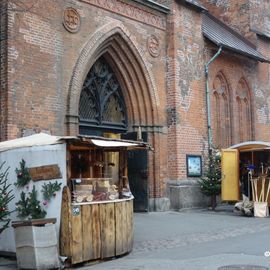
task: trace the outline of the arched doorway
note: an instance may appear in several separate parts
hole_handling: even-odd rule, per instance
[[[79,135],[93,135],[127,139],[132,140],[136,140],[137,136],[136,132],[127,132],[128,128],[128,120],[126,108],[121,85],[115,73],[104,56],[101,56],[93,65],[87,75],[82,87],[79,104]],[[148,180],[147,173],[148,159],[146,150],[130,151],[128,157],[128,173],[131,190],[134,196],[134,210],[138,212],[144,211],[148,211]],[[110,168],[110,171],[106,171],[108,177],[112,177],[118,174],[119,166],[119,155],[116,153],[108,153],[108,159],[112,160],[114,164],[114,168]],[[142,140],[147,141],[147,133],[144,131]]]
[[[134,178],[142,177],[146,183],[146,201],[151,200],[151,208],[156,209],[155,198],[161,198],[163,195],[163,189],[157,188],[161,183],[161,175],[160,164],[164,157],[159,152],[162,134],[159,129],[162,127],[160,115],[160,101],[153,75],[140,51],[138,45],[126,27],[120,22],[114,22],[103,26],[95,31],[89,38],[82,49],[74,67],[69,87],[67,101],[66,126],[66,134],[75,136],[80,133],[95,134],[93,130],[98,134],[104,133],[108,132],[108,125],[110,132],[117,133],[126,134],[126,139],[136,139],[135,134],[139,126],[142,127],[143,135],[147,134],[147,141],[152,145],[155,150],[155,154],[150,151],[146,157],[146,169],[133,169],[137,174]],[[100,122],[100,118],[92,116],[87,118],[90,121],[85,121],[85,116],[79,112],[81,93],[89,72],[96,62],[103,57],[114,73],[120,86],[126,110],[126,121],[109,121],[104,125]],[[129,183],[134,182],[129,174]],[[148,198],[148,190],[152,197]],[[124,133],[125,128],[128,133]],[[101,124],[97,125],[98,121]]]

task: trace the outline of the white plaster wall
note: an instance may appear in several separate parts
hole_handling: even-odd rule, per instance
[[[36,190],[38,191],[39,199],[42,203],[43,199],[40,191],[44,182],[53,182],[57,181],[62,183],[61,188],[63,188],[66,184],[66,144],[55,144],[57,145],[36,146],[17,149],[9,150],[4,152],[0,152],[0,164],[5,161],[4,168],[10,167],[9,171],[8,180],[12,185],[13,193],[15,195],[15,199],[10,202],[9,209],[11,210],[15,209],[15,203],[19,200],[21,191],[23,190],[27,193],[27,188],[19,189],[13,184],[17,181],[17,176],[15,172],[15,168],[20,168],[20,160],[25,159],[27,168],[54,164],[58,164],[62,175],[62,179],[58,179],[35,182]],[[43,208],[48,212],[46,218],[57,218],[56,230],[58,238],[59,240],[59,232],[61,209],[62,190],[57,193],[56,197],[52,199],[48,206]],[[4,251],[15,252],[14,230],[11,226],[0,235],[0,251]],[[11,220],[19,220],[15,211],[11,215]],[[31,191],[33,183],[31,180],[28,191]]]

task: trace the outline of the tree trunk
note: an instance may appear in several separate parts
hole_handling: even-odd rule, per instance
[[[216,196],[217,195],[211,195],[211,207],[213,211],[214,211],[217,205]]]

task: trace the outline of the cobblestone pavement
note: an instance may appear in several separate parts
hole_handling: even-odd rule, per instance
[[[183,212],[171,212],[140,214],[135,214],[134,239],[134,245],[133,250],[129,255],[118,258],[90,266],[80,267],[73,267],[77,269],[90,270],[217,270],[219,267],[229,265],[248,265],[250,268],[239,268],[242,270],[250,269],[255,270],[251,265],[264,266],[270,268],[270,257],[264,255],[266,251],[270,251],[270,218],[250,218],[238,216],[231,211],[224,211],[222,210],[214,212],[202,210],[192,210]],[[0,259],[0,270],[16,270],[16,262],[14,261]]]
[[[185,235],[173,235],[165,239],[150,240],[140,242],[135,245],[132,252],[133,255],[143,253],[147,251],[151,251],[181,247],[184,247],[190,245],[194,245],[207,242],[226,239],[253,233],[264,232],[270,232],[270,219],[268,224],[256,224],[251,227],[233,228],[220,230],[218,231],[204,233],[204,232]],[[270,249],[270,242],[269,247]]]
[[[129,255],[120,258],[81,269],[98,270],[216,270],[220,267],[230,265],[242,265],[247,267],[240,270],[250,269],[255,270],[254,266],[259,266],[270,267],[270,257],[264,256],[264,253],[270,249],[270,218],[250,218],[238,216],[230,211],[222,211],[212,212],[199,210],[193,211],[181,212],[151,213],[147,214],[135,214],[135,238],[133,250]]]

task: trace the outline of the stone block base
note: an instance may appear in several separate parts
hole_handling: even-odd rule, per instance
[[[170,199],[165,197],[161,197],[163,198],[150,198],[149,201],[149,211],[158,211],[156,212],[169,211],[170,209]]]
[[[167,184],[167,189],[170,200],[171,209],[176,210],[178,210],[188,208],[204,208],[210,205],[210,199],[202,193],[199,185],[197,180],[178,180],[176,181],[169,181]]]

